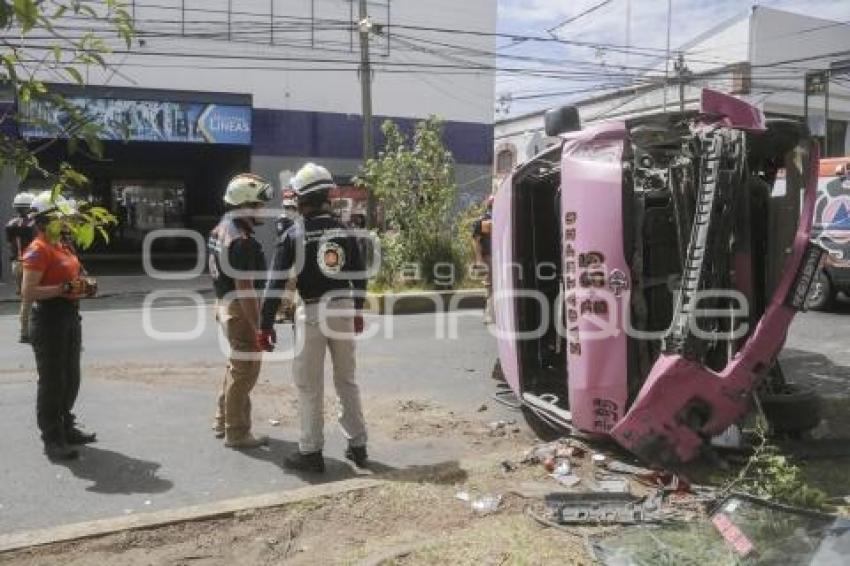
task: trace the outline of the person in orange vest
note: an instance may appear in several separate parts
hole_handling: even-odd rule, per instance
[[[61,197],[54,198],[50,191],[45,191],[33,198],[30,215],[36,236],[23,253],[22,262],[23,273],[21,294],[24,300],[32,302],[29,336],[35,356],[38,375],[36,402],[37,421],[47,457],[51,459],[69,460],[78,458],[78,451],[71,446],[96,442],[96,434],[84,432],[78,428],[73,409],[80,389],[81,377],[80,359],[82,346],[81,318],[79,312],[79,300],[94,296],[98,290],[95,281],[84,276],[80,260],[58,231],[49,230],[50,224],[74,213],[69,202]]]

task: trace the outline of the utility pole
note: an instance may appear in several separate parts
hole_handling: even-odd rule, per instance
[[[363,131],[363,156],[364,164],[370,159],[374,157],[374,145],[372,125],[373,121],[372,108],[372,75],[370,59],[370,36],[372,29],[372,25],[368,15],[367,0],[359,0],[359,21],[358,25],[360,40],[360,53],[361,59],[360,72]],[[376,201],[371,187],[367,187],[367,224],[371,229],[376,225]]]
[[[680,112],[685,113],[685,88],[690,72],[686,65],[685,66],[684,53],[680,52],[674,66],[677,76],[679,88]]]
[[[667,113],[669,72],[670,56],[671,21],[672,17],[672,0],[668,0],[667,16],[665,65],[663,96],[663,112]]]

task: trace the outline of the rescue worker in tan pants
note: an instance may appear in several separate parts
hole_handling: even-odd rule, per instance
[[[257,348],[255,336],[259,326],[259,300],[258,291],[264,284],[266,264],[261,245],[254,236],[254,227],[262,223],[256,212],[270,201],[272,190],[271,185],[260,177],[250,174],[240,174],[231,180],[223,197],[228,211],[209,236],[209,270],[213,279],[216,296],[216,317],[229,343],[230,355],[219,398],[214,428],[217,438],[224,438],[226,447],[238,449],[256,448],[266,444],[268,438],[251,434],[251,405],[250,394],[257,381],[261,367],[261,353]]]
[[[286,275],[293,267],[300,268],[297,278],[297,289],[302,301],[295,314],[296,323],[297,347],[293,373],[298,393],[298,407],[301,429],[298,451],[284,459],[284,465],[290,469],[321,473],[326,469],[323,457],[324,435],[324,360],[329,350],[333,367],[333,381],[340,405],[339,424],[348,442],[345,457],[361,468],[367,467],[367,434],[360,393],[355,374],[355,335],[363,331],[363,318],[359,313],[363,306],[366,284],[365,269],[356,239],[350,230],[332,216],[329,201],[329,192],[335,185],[331,174],[323,167],[311,163],[304,166],[291,181],[298,196],[298,204],[302,219],[289,229],[277,246],[262,307],[261,329],[257,336],[258,348],[273,351],[276,337],[273,327],[277,309],[287,281]],[[303,265],[298,266],[299,258],[303,258]]]

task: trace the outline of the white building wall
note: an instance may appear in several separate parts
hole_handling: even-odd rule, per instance
[[[765,111],[803,116],[803,75],[805,69],[826,69],[833,62],[850,59],[850,36],[847,25],[832,21],[760,7],[756,9],[752,24],[753,43],[752,62],[754,78],[754,89],[771,93],[765,99]],[[850,120],[850,90],[833,81],[830,94],[831,120]],[[813,101],[815,113],[823,108],[823,98]],[[820,56],[835,53],[839,55]]]
[[[750,51],[750,42],[751,12],[748,12],[732,20],[722,28],[712,33],[705,34],[700,38],[688,44],[684,55],[687,67],[693,72],[697,73],[711,70],[720,66],[749,61]]]
[[[88,78],[90,84],[196,91],[251,93],[256,108],[360,114],[359,64],[359,36],[345,27],[357,16],[357,1],[341,0],[241,0],[234,2],[228,28],[227,0],[186,0],[185,16],[180,12],[181,0],[135,0],[135,16],[143,45],[135,44],[130,55],[120,52],[107,59],[114,67],[104,72],[92,72]],[[495,43],[494,37],[438,33],[392,27],[396,24],[494,32],[497,16],[494,0],[465,0],[462,4],[451,0],[389,0],[389,13],[384,2],[368,2],[373,22],[389,25],[390,40],[375,35],[372,40],[372,57],[375,67],[373,92],[375,115],[416,118],[435,114],[447,120],[492,124],[493,120],[494,74],[492,70],[471,73],[449,68],[429,68],[415,74],[396,73],[402,63],[417,65],[452,65],[458,63],[445,56],[447,48],[425,42],[447,42],[467,48],[493,52]],[[273,4],[275,27],[273,35],[270,23]]]

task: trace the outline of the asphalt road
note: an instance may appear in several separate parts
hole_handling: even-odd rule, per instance
[[[34,417],[35,370],[30,348],[11,342],[18,321],[12,316],[0,316],[0,335],[5,339],[0,364],[0,533],[182,506],[302,486],[308,483],[351,477],[355,472],[341,458],[344,443],[328,411],[326,455],[330,458],[328,474],[321,478],[294,475],[281,469],[281,458],[296,447],[294,421],[273,427],[267,418],[255,418],[257,431],[272,436],[270,449],[245,454],[223,448],[210,429],[214,401],[224,362],[209,307],[152,309],[148,326],[159,331],[191,331],[197,325],[198,335],[187,339],[159,339],[145,331],[144,314],[139,310],[102,310],[84,313],[84,382],[76,410],[87,427],[99,433],[99,443],[83,449],[80,462],[65,465],[49,463],[42,454]],[[430,401],[457,413],[473,415],[492,392],[491,370],[495,361],[495,347],[482,322],[480,312],[465,311],[458,318],[459,340],[435,339],[438,317],[430,315],[370,319],[380,328],[380,335],[360,344],[359,369],[368,419],[371,405],[382,399]],[[411,435],[398,438],[376,431],[370,439],[371,456],[379,469],[436,464],[464,458],[468,445],[450,437]],[[290,363],[278,362],[265,365],[260,381],[265,388],[287,388],[291,382]],[[255,416],[295,412],[281,400],[278,408],[273,393],[264,395],[267,407],[255,407]],[[509,413],[492,406],[481,418],[494,419]],[[289,344],[288,331],[281,335],[282,348]],[[197,374],[179,369],[201,367]],[[141,380],[132,372],[145,374]]]
[[[197,332],[194,336],[158,338],[145,330],[145,315],[139,309],[103,310],[105,303],[92,303],[96,310],[84,313],[84,365],[88,369],[77,410],[87,426],[99,433],[100,443],[84,449],[81,461],[69,465],[49,464],[41,453],[34,418],[35,371],[30,348],[11,342],[17,323],[15,316],[0,316],[0,334],[6,341],[0,362],[0,533],[188,505],[351,477],[354,472],[341,458],[343,442],[331,419],[327,425],[329,472],[324,478],[300,477],[280,469],[282,455],[295,448],[296,432],[292,421],[276,427],[256,418],[258,430],[273,437],[271,448],[251,455],[224,449],[208,429],[223,357],[209,306],[154,309],[149,312],[147,326],[157,332]],[[493,340],[482,324],[480,312],[463,311],[457,320],[458,339],[448,339],[447,321],[431,314],[370,319],[379,328],[379,335],[360,343],[359,371],[368,413],[382,399],[430,400],[469,419],[483,402],[490,406],[478,419],[517,418],[489,400],[494,386],[489,376],[496,358]],[[783,356],[790,379],[813,384],[822,394],[850,394],[850,350],[846,348],[850,307],[834,313],[809,313],[797,316]],[[468,456],[469,444],[449,435],[394,437],[378,432],[371,439],[372,455],[380,466],[395,468],[452,461]],[[292,378],[288,362],[280,361],[265,365],[260,381],[266,387],[288,388]],[[285,414],[293,408],[282,401],[278,407],[257,408],[258,414]],[[281,337],[283,350],[290,343],[287,331]],[[127,378],[126,371],[144,374],[144,378]],[[264,396],[275,404],[273,392]]]

